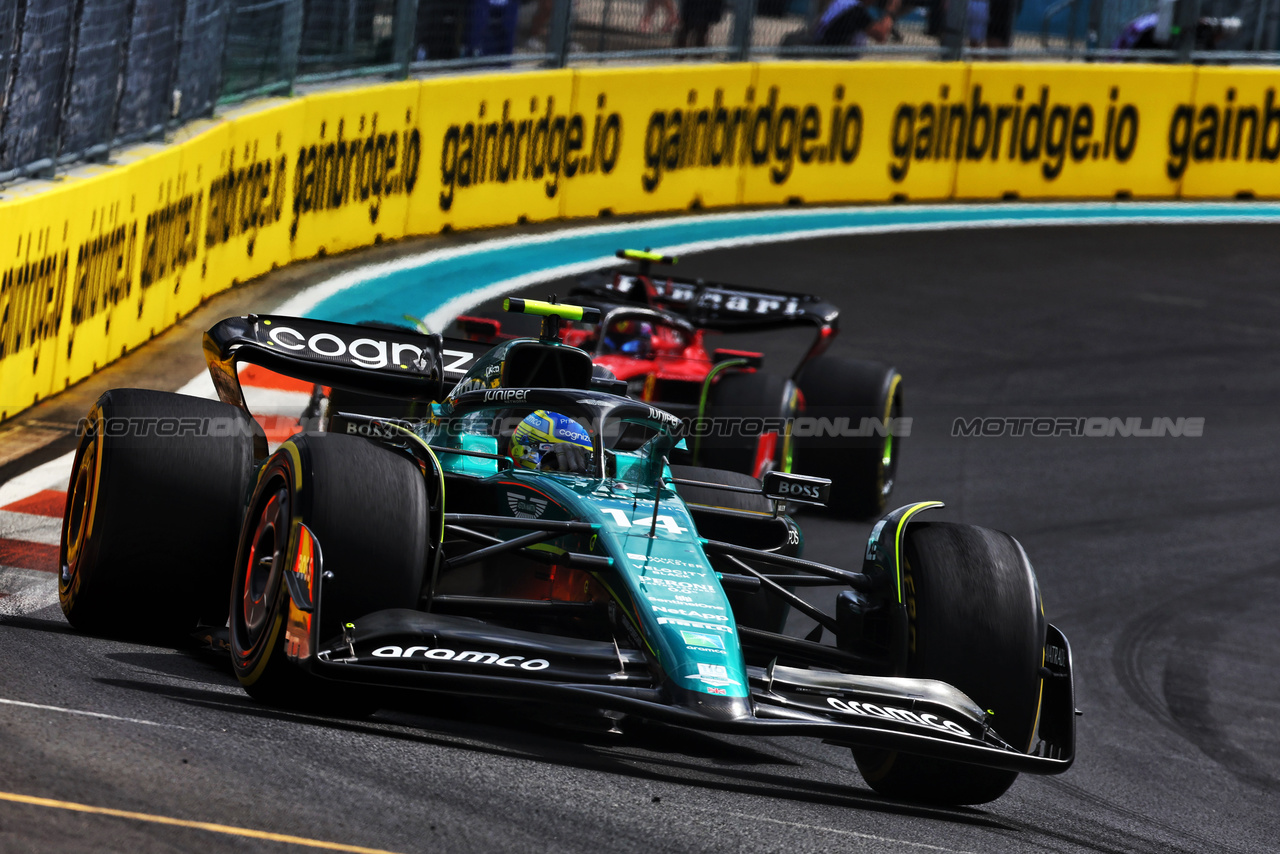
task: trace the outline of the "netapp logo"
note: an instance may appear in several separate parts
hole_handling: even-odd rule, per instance
[[[446,648],[433,648],[425,646],[414,646],[406,648],[391,645],[381,647],[373,651],[374,657],[389,658],[412,658],[416,656],[432,660],[513,668],[517,667],[527,671],[540,671],[548,668],[551,664],[543,659],[532,659],[526,660],[523,656],[513,655],[502,656],[497,653],[470,651],[456,652]]]
[[[417,371],[425,371],[429,367],[421,348],[405,342],[393,342],[365,337],[348,342],[330,332],[315,333],[308,338],[293,328],[286,326],[272,326],[267,335],[269,345],[296,352],[303,351],[334,361],[349,361],[360,367],[368,369],[382,369],[393,363],[405,369],[411,364]]]
[[[687,620],[673,617],[658,617],[657,621],[659,625],[673,625],[727,633],[732,633],[733,629],[728,626]]]
[[[723,615],[694,610],[679,608],[672,608],[656,605],[650,605],[655,612],[700,620],[728,621],[728,617]]]
[[[919,715],[907,710],[889,706],[879,706],[871,703],[847,702],[835,697],[827,697],[827,703],[839,712],[861,716],[876,717],[888,720],[928,727],[967,737],[971,734],[957,723],[943,719],[931,713]]]

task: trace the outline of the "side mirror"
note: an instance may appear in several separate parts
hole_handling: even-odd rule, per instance
[[[763,479],[762,495],[768,499],[816,505],[826,505],[832,480],[774,471],[767,473]]]

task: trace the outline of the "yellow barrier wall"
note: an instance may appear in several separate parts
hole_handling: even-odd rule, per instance
[[[263,101],[184,128],[169,145],[143,145],[122,153],[111,166],[83,166],[54,181],[31,181],[0,193],[0,421],[73,383],[158,333],[213,294],[298,259],[413,235],[556,219],[763,204],[944,200],[1280,197],[1280,108],[1272,69],[1100,65],[799,62],[555,71],[412,81]]]

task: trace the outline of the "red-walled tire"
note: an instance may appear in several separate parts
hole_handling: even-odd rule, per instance
[[[418,607],[429,550],[430,512],[424,480],[415,465],[405,457],[365,439],[344,434],[304,433],[287,440],[268,460],[252,496],[235,561],[230,600],[230,641],[234,671],[245,690],[255,699],[268,704],[355,716],[372,712],[378,703],[367,690],[315,678],[288,660],[285,649],[290,597],[282,576],[294,566],[298,545],[295,521],[306,525],[318,543],[324,577],[319,605],[318,641],[323,643],[341,635],[341,626],[378,610]]]

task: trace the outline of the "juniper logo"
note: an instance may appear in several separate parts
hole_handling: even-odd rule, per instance
[[[1123,437],[1127,438],[1178,437],[1198,438],[1203,436],[1205,419],[1201,417],[1154,417],[1150,418],[1134,417],[980,417],[971,419],[957,418],[952,422],[951,437],[983,437],[987,438],[1007,436],[1058,437]]]

